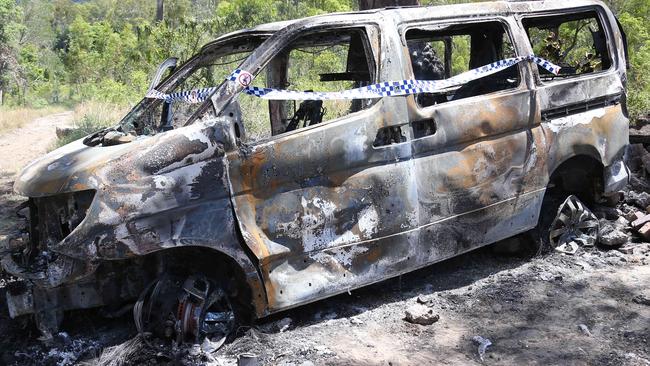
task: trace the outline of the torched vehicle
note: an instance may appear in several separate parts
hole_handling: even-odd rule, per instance
[[[237,324],[394,277],[538,227],[541,214],[553,209],[543,204],[550,188],[601,198],[618,192],[629,177],[623,159],[628,140],[625,36],[612,12],[600,1],[576,0],[567,5],[565,1],[495,2],[429,7],[405,7],[326,15],[265,25],[228,34],[204,46],[199,53],[177,68],[174,58],[161,64],[151,88],[165,94],[214,87],[201,103],[144,98],[116,125],[54,151],[26,166],[15,182],[14,191],[28,199],[19,210],[29,221],[24,233],[6,242],[2,262],[3,269],[21,279],[8,287],[7,300],[11,317],[32,314],[45,335],[56,331],[66,310],[101,307],[110,312],[133,308],[138,329],[189,342],[216,331],[226,334]],[[340,91],[387,81],[445,79],[499,60],[535,54],[562,67],[557,76],[528,60],[488,76],[430,93],[351,100],[266,100],[246,93],[245,86],[295,90]],[[234,70],[246,70],[246,81],[227,79]]]

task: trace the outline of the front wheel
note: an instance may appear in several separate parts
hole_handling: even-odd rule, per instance
[[[196,274],[185,277],[164,275],[157,279],[144,290],[134,307],[134,320],[139,333],[150,333],[157,337],[181,343],[200,343],[203,338],[207,337],[214,341],[222,343],[233,334],[236,327],[236,316],[226,291],[218,282],[203,275]]]

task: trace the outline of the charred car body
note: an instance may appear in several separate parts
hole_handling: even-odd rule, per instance
[[[390,278],[537,227],[547,187],[604,195],[617,191],[627,183],[627,171],[622,161],[629,134],[625,107],[626,55],[624,35],[612,13],[600,2],[577,0],[568,9],[565,2],[500,2],[433,7],[401,8],[319,16],[290,22],[268,24],[220,37],[177,69],[172,59],[159,71],[171,74],[155,88],[163,93],[218,85],[206,102],[192,105],[146,98],[116,126],[56,150],[26,167],[15,183],[15,191],[29,198],[20,212],[28,212],[29,226],[24,236],[8,242],[2,262],[3,268],[23,280],[12,285],[7,296],[11,317],[33,313],[44,333],[56,329],[64,311],[101,306],[114,311],[135,302],[136,325],[187,341],[232,325],[236,317],[259,317]],[[252,85],[277,88],[339,90],[384,81],[418,79],[442,79],[504,58],[532,54],[543,56],[563,67],[559,75],[552,75],[531,62],[522,62],[496,74],[436,93],[366,100],[293,102],[260,99],[243,93],[244,85],[224,80],[237,67],[255,77]]]

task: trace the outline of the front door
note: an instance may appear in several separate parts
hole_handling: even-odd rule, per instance
[[[411,173],[410,146],[385,146],[401,137],[391,134],[391,125],[407,120],[405,98],[385,98],[377,100],[287,101],[268,101],[241,94],[238,99],[248,142],[229,154],[229,172],[236,215],[245,241],[259,261],[271,311],[311,301],[382,279],[408,267],[408,238],[417,239],[409,230],[416,226],[416,186]],[[356,26],[305,32],[288,46],[278,47],[278,54],[255,79],[255,86],[297,90],[339,91],[367,85],[378,80],[393,80],[401,77],[400,60],[386,51],[379,57],[380,42],[384,50],[399,50],[399,39],[385,35],[380,41],[376,26]],[[379,68],[389,59],[389,66]],[[391,247],[388,242],[400,243]]]

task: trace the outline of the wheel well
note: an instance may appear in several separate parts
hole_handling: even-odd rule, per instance
[[[592,203],[598,199],[603,190],[603,174],[604,168],[601,162],[589,155],[577,155],[566,160],[557,167],[550,176],[548,184],[548,191],[564,195],[574,194],[582,201],[588,203]]]
[[[199,273],[220,281],[224,289],[228,294],[236,311],[242,320],[252,320],[253,313],[252,292],[247,282],[245,273],[235,260],[223,253],[209,248],[201,247],[179,247],[164,250],[157,253],[158,259],[158,275],[167,274],[186,276]]]

